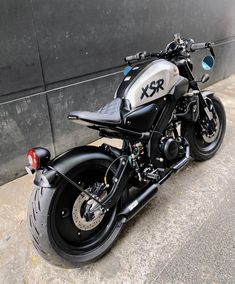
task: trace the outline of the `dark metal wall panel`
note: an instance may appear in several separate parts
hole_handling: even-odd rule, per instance
[[[47,103],[45,95],[41,95],[30,98],[22,99],[15,102],[0,105],[0,159],[1,163],[0,172],[0,185],[25,173],[23,166],[27,164],[26,159],[26,151],[33,146],[40,146],[48,147],[52,152],[54,154],[50,123],[49,119]]]
[[[223,51],[223,60],[224,78],[228,77],[230,74],[235,73],[235,41],[234,41],[227,44],[223,47],[221,45],[221,47]],[[222,78],[218,78],[219,81]]]
[[[83,1],[69,0],[61,1],[55,0],[50,2],[43,0],[34,0],[33,5],[42,59],[46,82],[49,83],[96,71],[103,69],[110,68],[120,63],[127,52],[135,47],[137,38],[143,37],[144,32],[140,26],[145,25],[148,30],[148,36],[150,39],[152,31],[149,24],[143,19],[149,16],[147,5],[144,12],[142,4],[131,2],[130,7],[133,11],[131,15],[128,10],[128,2],[124,1]],[[138,29],[136,25],[139,20]]]
[[[234,16],[235,4],[234,0],[225,0],[221,1],[209,0],[206,1],[202,0],[191,0],[187,1],[184,1],[183,7],[184,11],[184,15],[183,20],[181,23],[181,27],[176,26],[175,28],[180,29],[180,31],[190,37],[194,38],[198,41],[203,41],[208,40],[215,41],[234,36],[235,20]],[[176,17],[181,15],[179,14],[174,16]]]
[[[168,41],[172,38],[172,34],[178,31],[199,41],[222,39],[234,35],[235,20],[233,14],[235,7],[235,2],[231,0],[220,1],[208,0],[191,0],[187,1],[179,0],[157,0],[113,1],[108,0],[98,1],[54,0],[50,1],[44,0],[33,0],[33,6],[39,43],[46,83],[51,83],[116,66],[123,63],[123,57],[139,50],[157,50],[163,48]]]
[[[93,111],[98,109],[113,99],[115,91],[123,75],[119,74],[91,81],[71,87],[48,93],[48,101],[51,117],[53,132],[56,155],[72,147],[79,145],[86,144],[97,139],[98,137],[98,132],[90,129],[85,126],[80,125],[68,120],[67,117],[70,111],[77,110],[84,110]]]
[[[170,40],[175,32],[180,32],[186,37],[191,37],[198,41],[212,40],[216,41],[235,36],[235,19],[233,15],[235,8],[235,1],[231,0],[218,1],[212,0],[173,0],[129,0],[78,1],[74,0],[2,0],[0,4],[1,9],[0,26],[0,134],[0,159],[3,166],[0,170],[0,184],[10,180],[22,174],[25,161],[25,154],[30,147],[41,145],[47,147],[54,153],[54,148],[57,154],[69,148],[90,142],[98,137],[97,132],[71,122],[66,119],[69,112],[76,109],[85,110],[95,110],[112,99],[116,88],[121,80],[122,74],[91,80],[89,79],[114,72],[117,66],[123,64],[123,58],[140,50],[147,50],[151,51],[163,49]],[[215,46],[216,58],[216,68],[209,72],[211,79],[207,84],[211,84],[235,72],[235,42]],[[199,77],[203,72],[200,63],[201,59],[207,52],[202,51],[194,54],[192,59],[195,63],[195,74]],[[43,90],[47,88],[47,93],[23,99],[17,99]],[[85,82],[59,89],[60,86],[81,80]],[[59,87],[49,93],[48,90],[55,87]],[[46,84],[44,87],[43,74]]]
[[[36,41],[31,10],[30,0],[1,0],[0,5],[1,16],[0,17],[0,96],[10,93],[26,89],[29,89],[43,85],[41,69],[40,70],[39,56]]]

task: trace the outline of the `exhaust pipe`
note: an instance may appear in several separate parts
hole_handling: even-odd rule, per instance
[[[131,218],[132,218],[149,202],[154,196],[157,192],[158,191],[159,183],[154,183],[156,184],[153,184],[146,189],[143,189],[143,190],[134,201],[131,202],[126,206],[124,208],[118,215],[118,217],[121,217],[121,222],[124,223],[128,222]]]
[[[118,215],[121,219],[121,223],[126,223],[131,219],[154,197],[158,190],[158,187],[163,183],[174,173],[178,171],[188,163],[190,159],[190,156],[189,145],[186,145],[186,154],[184,158],[172,166],[170,170],[166,173],[166,175],[157,182],[149,186],[147,186],[147,188],[142,190],[140,194],[131,202],[126,205]]]

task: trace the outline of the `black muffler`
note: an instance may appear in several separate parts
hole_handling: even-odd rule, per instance
[[[190,158],[189,144],[186,147],[186,154],[184,158],[172,166],[165,176],[160,179],[157,183],[152,184],[146,188],[142,189],[138,196],[132,201],[125,206],[118,215],[121,219],[121,223],[126,223],[138,213],[154,196],[157,192],[158,191],[158,187],[168,179],[172,174],[177,172],[189,162]]]
[[[121,222],[124,223],[128,222],[131,218],[132,218],[149,202],[154,196],[157,192],[158,191],[159,183],[154,183],[156,184],[153,184],[146,189],[143,189],[136,199],[135,197],[135,199],[132,202],[128,203],[118,215],[118,217],[121,217]]]

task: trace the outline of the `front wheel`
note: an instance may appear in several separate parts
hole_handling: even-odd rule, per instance
[[[199,119],[195,123],[191,122],[185,123],[183,126],[183,136],[189,141],[191,150],[191,155],[195,160],[200,161],[204,161],[210,159],[218,150],[223,140],[225,134],[226,126],[226,116],[224,107],[221,101],[218,97],[213,94],[207,98],[209,104],[214,108],[216,117],[215,121],[216,123],[216,130],[212,133],[208,132],[205,126],[205,120],[200,112]]]
[[[85,194],[80,192],[74,187],[66,182],[55,188],[42,188],[36,187],[31,196],[28,213],[29,229],[32,241],[39,254],[45,259],[51,263],[58,266],[71,268],[80,266],[97,259],[108,251],[118,236],[122,228],[122,224],[117,221],[116,214],[120,204],[117,204],[106,213],[94,215],[91,219],[87,220],[84,216],[85,209],[90,206],[95,206],[95,201]],[[92,194],[101,199],[108,194],[107,190],[102,190],[102,184],[105,173],[111,162],[103,160],[93,160],[88,163],[81,164],[73,170],[71,178],[82,187],[87,190]],[[110,169],[108,177],[108,183],[112,185],[112,177],[114,173],[114,169]],[[123,202],[123,198],[121,198],[120,202]]]

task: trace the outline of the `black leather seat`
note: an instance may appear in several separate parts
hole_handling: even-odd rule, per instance
[[[78,123],[83,124],[88,124],[97,125],[95,124],[102,125],[118,125],[121,123],[121,119],[120,110],[122,102],[121,98],[115,98],[113,101],[101,108],[95,112],[83,111],[75,111],[71,112],[68,116],[68,119],[73,120]]]

